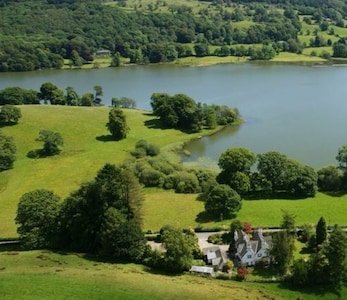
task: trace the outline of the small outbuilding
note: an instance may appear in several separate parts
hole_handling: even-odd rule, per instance
[[[201,274],[213,277],[215,276],[215,273],[213,267],[201,266],[192,266],[190,270],[190,273]]]

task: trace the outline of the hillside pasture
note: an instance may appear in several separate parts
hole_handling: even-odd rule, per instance
[[[147,111],[135,110],[125,110],[127,120],[130,130],[128,137],[120,141],[113,141],[105,125],[108,120],[109,107],[77,107],[55,106],[19,106],[23,116],[20,120],[18,125],[0,128],[6,135],[13,136],[17,147],[17,159],[12,170],[1,172],[0,177],[0,237],[7,237],[16,236],[16,227],[14,221],[18,200],[24,193],[41,188],[52,190],[62,198],[66,197],[69,193],[78,188],[81,183],[93,179],[99,169],[107,162],[117,164],[131,157],[130,153],[138,140],[144,139],[161,147],[165,147],[168,156],[171,152],[169,145],[190,140],[208,132],[200,132],[196,134],[187,134],[174,129],[163,130],[157,127],[158,120]],[[31,159],[27,157],[29,151],[42,148],[42,143],[37,141],[40,129],[47,129],[59,132],[65,141],[60,155],[36,159]]]

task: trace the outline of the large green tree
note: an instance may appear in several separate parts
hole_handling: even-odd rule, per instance
[[[11,169],[16,158],[15,153],[16,155],[16,146],[14,142],[14,139],[10,136],[5,135],[1,130],[0,133],[0,172],[6,170]]]
[[[231,188],[227,185],[223,184],[219,184],[214,186],[208,194],[205,203],[205,210],[215,216],[222,217],[220,218],[234,216],[241,208],[241,198],[238,193]]]
[[[7,105],[2,106],[0,110],[0,125],[1,123],[8,124],[16,124],[22,116],[20,108],[16,107],[17,106],[7,104]]]
[[[326,222],[324,218],[325,217],[321,217],[318,222],[316,226],[316,244],[317,246],[322,244],[326,241],[327,237],[327,231]]]
[[[54,155],[59,154],[61,150],[60,149],[59,147],[63,145],[64,141],[60,133],[49,130],[40,130],[38,140],[43,142],[44,143],[43,148],[42,150],[44,155],[50,156]]]
[[[18,231],[21,240],[24,245],[29,248],[35,248],[48,247],[54,244],[56,229],[58,222],[57,217],[59,213],[60,205],[59,207],[60,198],[51,191],[42,189],[38,189],[27,193],[22,196],[19,201],[15,220],[18,225]]]
[[[193,262],[193,246],[190,238],[179,229],[171,227],[167,227],[162,233],[162,237],[163,245],[166,250],[164,259],[167,270],[173,272],[178,273],[189,270]]]
[[[126,116],[122,110],[118,108],[112,108],[109,113],[109,119],[107,124],[106,125],[112,136],[115,140],[120,140],[126,138],[129,131],[130,130],[127,124],[126,117]]]

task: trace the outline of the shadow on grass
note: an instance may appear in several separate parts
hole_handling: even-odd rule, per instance
[[[318,298],[335,299],[342,299],[341,296],[341,292],[331,286],[327,285],[314,285],[307,287],[296,287],[291,284],[286,282],[283,282],[278,285],[279,289],[295,291],[300,293],[303,294],[303,298],[297,298],[299,299],[303,299],[305,298],[304,294],[308,295],[313,296],[318,299]],[[330,293],[330,296],[326,295]],[[325,298],[328,297],[330,298]]]
[[[341,197],[347,194],[347,190],[341,190],[339,191],[322,191],[322,193],[332,197]]]
[[[42,149],[34,149],[36,150],[32,150],[27,153],[27,157],[33,159],[38,159],[52,156],[59,155],[61,151],[60,150],[53,154],[48,154]]]
[[[97,136],[96,139],[98,141],[105,142],[109,142],[116,141],[113,137],[112,135],[100,135],[102,136]]]
[[[221,221],[215,215],[211,215],[211,214],[205,211],[202,211],[196,216],[195,221],[198,223],[205,223],[217,221]]]
[[[282,192],[276,192],[272,193],[268,192],[260,192],[258,193],[254,193],[245,195],[244,198],[246,200],[262,200],[267,199],[271,200],[275,199],[292,200],[301,200],[309,198],[309,196],[306,196],[294,195]]]
[[[146,120],[144,123],[145,126],[150,129],[161,129],[163,130],[167,128],[164,128],[161,121],[159,120],[161,119],[149,119],[151,120]]]
[[[5,127],[10,127],[14,126],[18,124],[18,122],[0,122],[0,128]]]

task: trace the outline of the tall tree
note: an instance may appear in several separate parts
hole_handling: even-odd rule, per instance
[[[80,98],[77,93],[74,89],[74,88],[69,86],[69,87],[66,88],[66,95],[65,100],[67,105],[72,106],[79,106],[81,101]]]
[[[295,215],[292,214],[285,210],[282,210],[282,220],[280,226],[281,228],[285,230],[289,233],[295,233],[296,228],[295,225]]]
[[[166,230],[163,230],[162,237],[163,244],[166,250],[165,259],[164,257],[166,268],[170,271],[179,273],[183,271],[187,271],[191,267],[193,260],[193,256],[192,254],[193,250],[193,246],[190,238],[185,235],[180,229],[173,228],[171,227],[167,227]]]
[[[6,170],[11,169],[16,158],[15,153],[16,155],[16,146],[14,142],[14,139],[10,136],[5,135],[1,130],[0,133],[0,172]]]
[[[316,244],[317,246],[323,244],[327,238],[327,233],[326,222],[324,218],[325,217],[321,217],[318,222],[316,226]]]
[[[342,171],[346,173],[347,171],[347,145],[342,145],[338,150],[338,155],[336,157],[337,162],[338,160],[339,167]]]
[[[347,265],[347,240],[346,233],[342,231],[342,229],[336,225],[335,225],[333,230],[330,234],[327,245],[324,250],[324,252],[328,261],[328,269],[329,279],[332,285],[337,288],[340,288],[342,283],[346,279],[347,271],[346,267]]]
[[[274,265],[276,266],[279,273],[283,275],[287,272],[288,268],[293,257],[294,245],[294,241],[292,235],[285,230],[276,233],[273,237],[271,253],[273,260]]]
[[[112,108],[110,112],[109,113],[109,120],[106,126],[115,140],[120,140],[126,138],[127,135],[129,131],[129,127],[127,126],[126,117],[122,110],[118,108]]]

